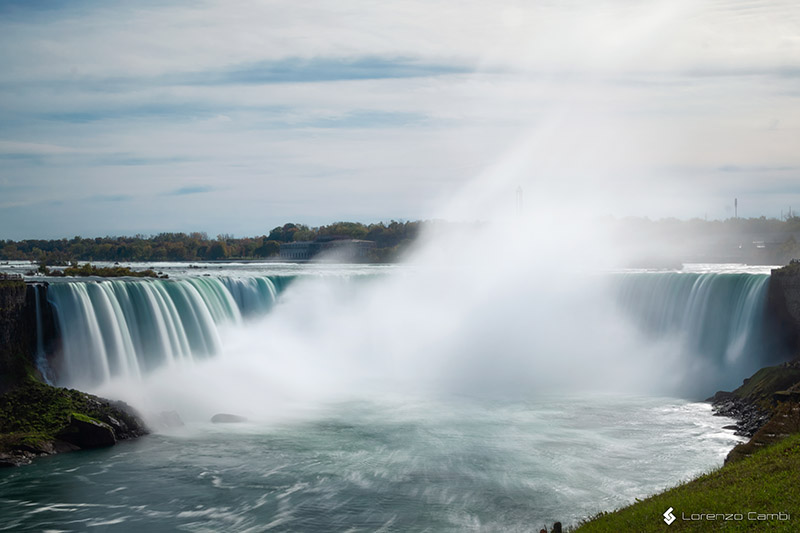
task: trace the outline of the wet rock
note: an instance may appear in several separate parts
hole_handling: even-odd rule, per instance
[[[163,411],[157,414],[152,421],[154,425],[160,429],[168,429],[177,427],[181,427],[185,425],[178,412],[173,410],[174,411]]]
[[[113,428],[108,424],[84,415],[71,414],[67,427],[57,435],[58,439],[83,449],[111,446],[117,443]]]
[[[106,401],[100,398],[96,398],[103,414],[98,419],[112,427],[117,440],[125,440],[139,437],[148,434],[148,430],[142,418],[136,410],[124,402],[120,401]]]
[[[30,464],[36,455],[29,452],[19,451],[15,450],[13,451],[0,453],[0,468],[20,466]]]
[[[213,423],[240,423],[247,422],[247,418],[238,415],[222,413],[219,413],[212,416],[211,421]]]
[[[761,427],[769,421],[770,415],[748,401],[736,397],[727,393],[722,396],[718,393],[712,398],[724,398],[713,403],[714,415],[734,418],[737,422],[734,427],[736,435],[748,437],[752,437]],[[731,426],[726,426],[725,429],[731,429]]]

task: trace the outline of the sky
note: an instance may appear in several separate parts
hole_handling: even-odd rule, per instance
[[[482,220],[513,204],[516,187],[524,188],[526,210],[545,205],[618,216],[727,218],[733,215],[733,199],[738,197],[739,215],[777,217],[800,204],[800,3],[781,0],[697,0],[361,1],[234,1],[228,2],[0,1],[0,239],[148,234],[175,231],[260,235],[290,220],[315,226],[340,220],[369,222],[434,218]]]

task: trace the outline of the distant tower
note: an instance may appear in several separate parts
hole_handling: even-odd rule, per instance
[[[521,186],[518,186],[515,193],[516,197],[516,205],[517,215],[521,215],[523,211],[523,190]]]
[[[735,198],[734,207],[735,205],[735,218],[739,219],[738,218],[738,198]]]

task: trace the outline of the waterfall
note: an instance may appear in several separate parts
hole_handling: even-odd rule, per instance
[[[268,312],[293,276],[231,277],[202,276],[178,280],[117,280],[52,282],[46,296],[54,312],[61,350],[50,361],[53,379],[57,384],[81,387],[99,385],[115,377],[136,379],[161,366],[196,361],[221,351],[220,330],[224,325],[234,325]],[[765,312],[769,275],[717,273],[639,273],[602,276],[603,285],[610,283],[613,291],[610,299],[605,291],[593,295],[587,308],[616,317],[611,308],[621,309],[624,336],[632,333],[638,343],[633,347],[609,333],[586,342],[604,344],[612,356],[616,345],[622,350],[637,350],[668,359],[651,359],[669,390],[691,393],[721,386],[734,387],[760,367],[781,361],[784,354]],[[314,311],[316,287],[311,291],[299,291],[292,300],[293,312],[303,316],[303,305]],[[367,276],[346,277],[330,276],[323,281],[326,286],[371,279]],[[414,336],[436,340],[437,331],[424,321]],[[321,319],[335,322],[338,306],[345,304],[339,300]],[[485,338],[505,338],[505,329],[487,329]],[[534,343],[548,332],[531,331],[532,337],[519,342]],[[417,347],[417,351],[431,350],[430,357],[437,357],[436,345]],[[37,352],[41,354],[41,316],[37,328]],[[391,326],[383,330],[366,320],[365,325],[392,336]],[[543,359],[526,361],[533,367],[550,364]],[[413,303],[385,301],[385,305],[418,305],[419,297]],[[324,297],[340,298],[351,291],[345,290]],[[545,352],[557,354],[560,346],[554,345]],[[391,293],[393,298],[405,299],[405,293]],[[578,322],[570,327],[586,330]],[[507,349],[515,354],[513,341]],[[523,348],[530,358],[531,349]],[[593,320],[589,313],[583,320]]]
[[[54,311],[62,345],[60,357],[54,363],[56,380],[59,385],[82,386],[102,383],[115,376],[136,378],[157,367],[208,356],[220,350],[219,326],[240,323],[246,318],[267,312],[275,302],[279,293],[291,279],[287,277],[234,278],[199,277],[184,280],[113,280],[52,283],[47,292],[48,300]],[[37,336],[41,328],[41,317],[37,321]]]
[[[619,306],[647,338],[654,342],[671,342],[678,347],[685,360],[690,360],[698,371],[721,374],[731,387],[738,386],[742,379],[761,367],[778,362],[785,355],[768,321],[766,310],[769,275],[734,273],[636,273],[621,275],[615,284]]]
[[[44,343],[44,320],[42,310],[41,299],[43,296],[41,292],[41,286],[35,283],[33,286],[35,306],[36,336],[35,359],[36,366],[44,379],[48,384],[52,384],[52,373],[47,360]]]

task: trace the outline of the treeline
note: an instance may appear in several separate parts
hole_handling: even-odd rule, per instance
[[[27,260],[49,265],[65,265],[77,261],[195,261],[237,259],[259,259],[275,257],[279,254],[281,243],[322,239],[357,239],[374,241],[376,245],[369,260],[376,262],[392,262],[416,239],[426,222],[420,221],[366,224],[349,222],[337,222],[326,226],[312,227],[303,224],[289,223],[272,229],[269,234],[256,237],[237,238],[223,233],[212,240],[206,233],[162,233],[152,236],[82,238],[78,236],[71,239],[43,240],[0,241],[0,260]]]
[[[225,234],[210,239],[206,233],[163,233],[152,236],[81,238],[46,240],[0,241],[0,260],[27,260],[50,265],[68,265],[75,261],[143,262],[158,261],[207,261],[233,259],[264,259],[278,257],[282,243],[337,239],[355,239],[373,241],[377,245],[369,252],[368,261],[382,263],[397,261],[424,230],[453,230],[471,235],[484,223],[450,223],[432,220],[367,224],[351,222],[338,222],[318,227],[295,223],[283,224],[260,236],[240,238]],[[800,217],[793,216],[785,219],[767,218],[731,218],[726,220],[622,218],[608,218],[597,222],[610,229],[617,250],[648,250],[651,255],[671,258],[679,262],[745,262],[753,264],[786,264],[791,259],[800,257]]]

